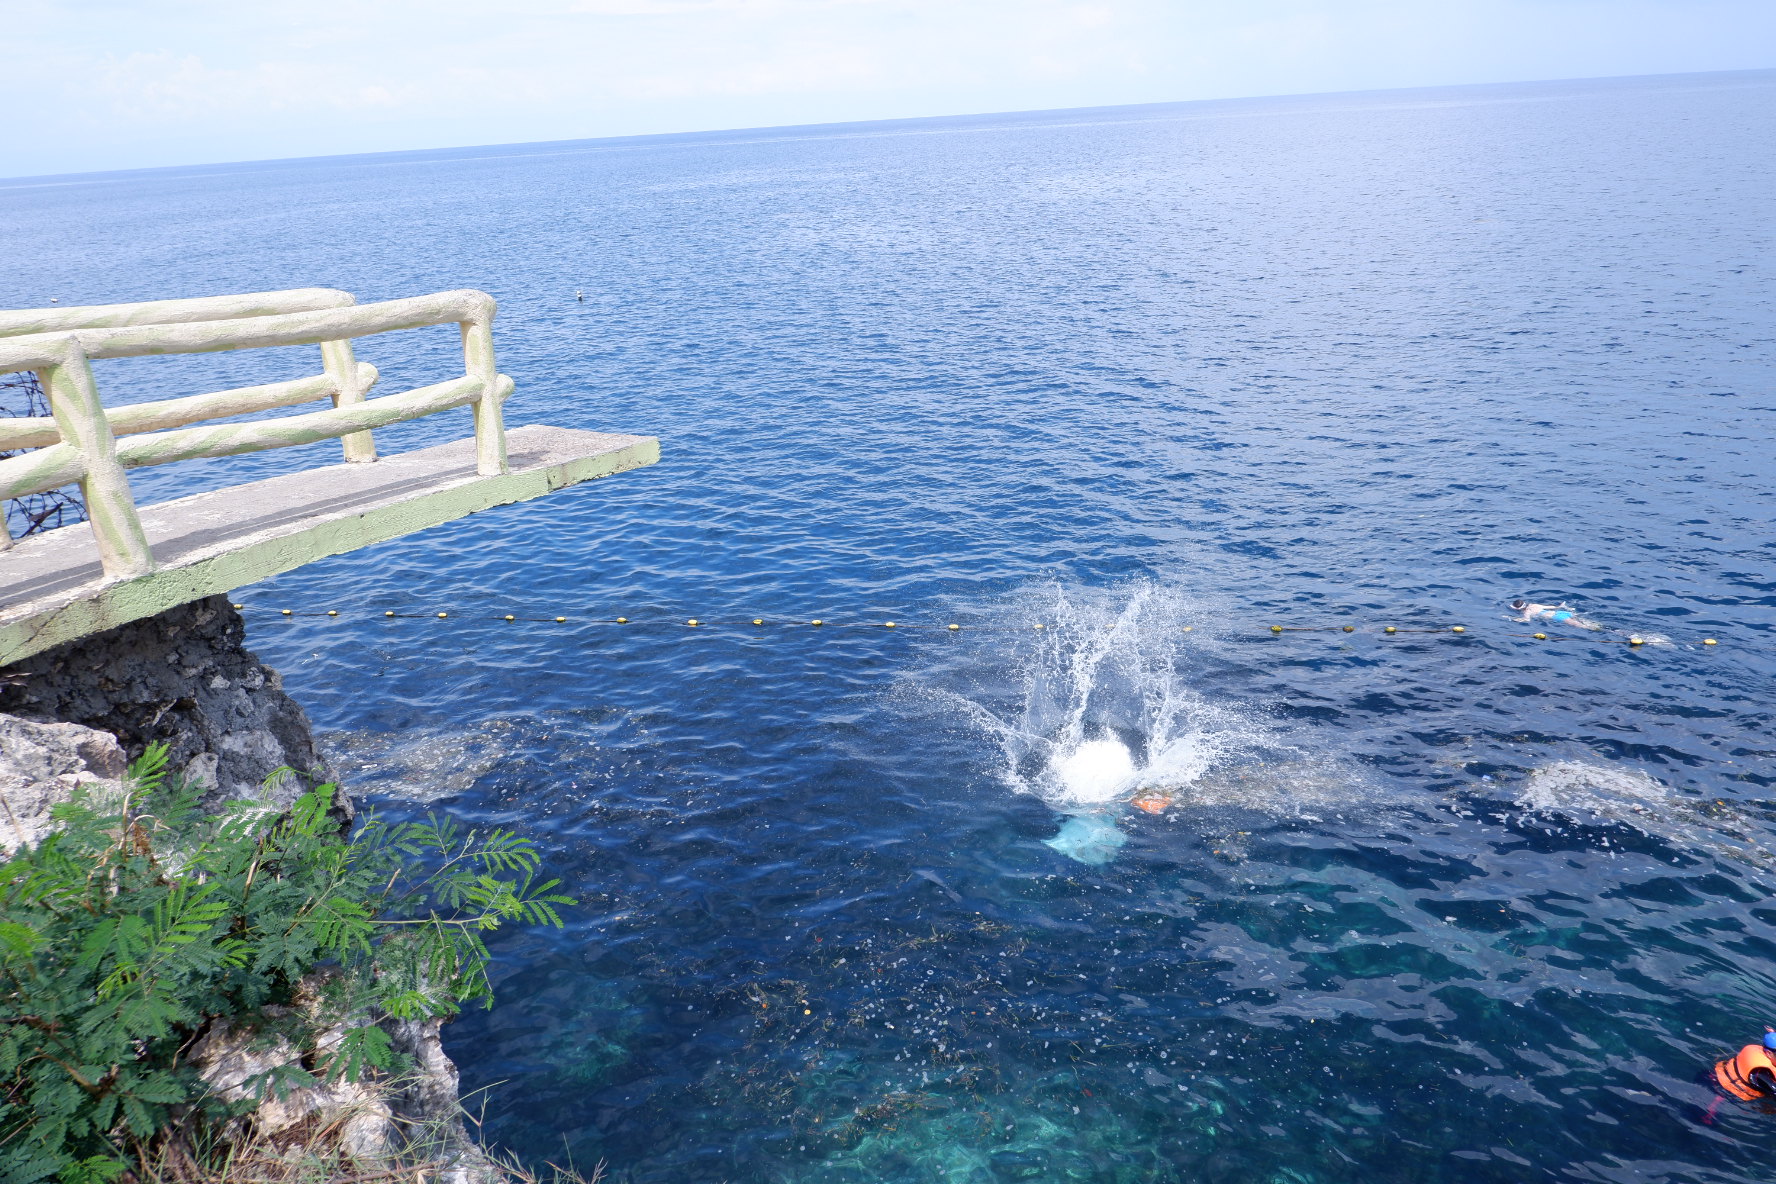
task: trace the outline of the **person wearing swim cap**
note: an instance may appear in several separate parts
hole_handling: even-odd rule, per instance
[[[1759,1101],[1776,1098],[1776,1029],[1766,1027],[1761,1043],[1745,1045],[1736,1055],[1717,1062],[1712,1070],[1715,1083],[1724,1092],[1743,1101]]]
[[[1580,617],[1564,602],[1556,605],[1540,604],[1519,598],[1510,602],[1510,608],[1520,614],[1519,620],[1523,623],[1542,620],[1557,624],[1567,624],[1591,630],[1600,630],[1602,626]]]

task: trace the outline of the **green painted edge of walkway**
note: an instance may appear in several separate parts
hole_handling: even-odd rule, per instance
[[[291,532],[262,537],[235,550],[104,587],[62,606],[0,626],[0,667],[64,643],[153,615],[192,601],[245,586],[314,561],[380,543],[494,507],[530,500],[572,485],[657,463],[660,452],[658,439],[646,438],[626,447],[586,458],[493,477],[480,478],[358,514],[324,520]]]

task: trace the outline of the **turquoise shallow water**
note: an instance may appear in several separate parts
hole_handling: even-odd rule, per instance
[[[329,283],[373,299],[471,285],[498,296],[501,367],[518,380],[510,420],[659,434],[663,464],[323,563],[243,591],[253,643],[309,709],[354,785],[392,810],[448,808],[536,833],[584,902],[565,930],[500,940],[497,1008],[454,1024],[448,1040],[497,1140],[531,1157],[608,1161],[621,1181],[1749,1181],[1766,1179],[1772,1117],[1730,1108],[1705,1125],[1699,1069],[1776,1020],[1770,729],[1776,631],[1770,515],[1776,72],[1219,103],[354,158],[0,183],[1,304],[93,302]],[[99,381],[123,399],[308,373],[316,359],[289,353],[104,363]],[[1087,809],[1056,770],[1082,740],[1114,741],[1171,810]],[[1607,629],[1669,640],[1643,648],[1515,637],[1503,602],[1568,598]],[[169,496],[330,458],[315,448],[142,473],[147,497]],[[443,376],[457,346],[443,330],[364,344],[390,391]],[[613,628],[589,620],[899,619],[1015,629]],[[1114,829],[1106,861],[1088,864],[1046,844],[1071,824]],[[391,450],[466,434],[466,415],[379,433]],[[1362,633],[1266,635],[1271,623],[1364,623]],[[1375,626],[1455,623],[1469,635],[1377,635]],[[473,613],[573,617],[516,629]],[[383,608],[456,616],[386,622]],[[345,612],[285,622],[277,607]]]

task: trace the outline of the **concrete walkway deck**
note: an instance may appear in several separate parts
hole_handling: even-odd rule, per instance
[[[395,538],[495,506],[531,499],[560,488],[657,462],[660,442],[653,438],[531,425],[506,433],[511,472],[496,476],[477,476],[475,440],[463,440],[360,464],[336,464],[140,508],[140,516],[157,566],[151,574],[107,583],[89,526],[81,524],[26,538],[0,556],[0,667],[69,640],[260,580],[321,558]]]

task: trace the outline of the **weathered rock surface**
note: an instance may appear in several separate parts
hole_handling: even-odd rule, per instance
[[[412,1143],[446,1164],[436,1184],[502,1184],[509,1179],[466,1134],[458,1099],[458,1071],[441,1046],[439,1021],[380,1021],[395,1049],[411,1062],[410,1070],[392,1079],[372,1072],[359,1082],[337,1082],[290,1089],[281,1098],[266,1089],[267,1075],[285,1067],[324,1062],[353,1026],[371,1022],[362,1015],[323,1028],[307,1055],[282,1037],[253,1033],[227,1021],[215,1021],[189,1052],[189,1061],[214,1091],[232,1101],[263,1098],[247,1119],[263,1137],[320,1129],[330,1131],[345,1151],[361,1160],[381,1159]],[[319,978],[310,977],[299,990],[297,1007],[318,1008]],[[273,1007],[266,1014],[275,1016],[284,1009]]]
[[[302,1054],[287,1039],[258,1036],[226,1021],[216,1021],[190,1051],[190,1062],[214,1093],[232,1102],[262,1097],[249,1119],[261,1135],[274,1137],[312,1123],[333,1132],[343,1150],[360,1159],[384,1158],[397,1148],[392,1112],[379,1087],[371,1081],[325,1083],[287,1090],[281,1098],[268,1087],[268,1075],[281,1068],[300,1065]],[[342,1026],[324,1034],[321,1045],[337,1044],[345,1032]]]
[[[9,685],[0,688],[0,710],[30,721],[74,723],[116,736],[126,757],[133,759],[151,742],[168,743],[171,768],[214,785],[214,799],[254,797],[268,774],[285,765],[319,778],[325,774],[303,709],[283,691],[280,676],[244,648],[244,623],[225,597],[209,598],[58,647],[4,668]],[[281,805],[294,800],[307,785],[294,779],[273,793]]]
[[[73,723],[28,721],[0,713],[0,851],[10,853],[22,844],[39,842],[51,827],[50,810],[56,804],[69,800],[77,786],[90,785],[120,792],[126,767],[123,751],[115,736]]]
[[[441,1174],[440,1184],[500,1184],[508,1179],[469,1136],[462,1122],[458,1069],[441,1047],[441,1020],[418,1021],[386,1019],[381,1023],[395,1050],[411,1059],[414,1072],[396,1085],[389,1097],[395,1116],[411,1129],[425,1129],[436,1142],[439,1154],[451,1165]]]

